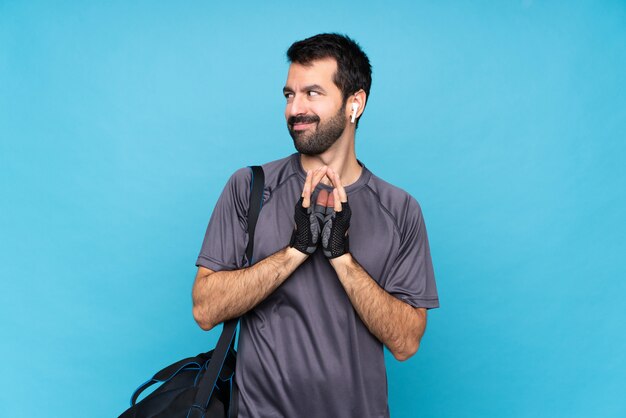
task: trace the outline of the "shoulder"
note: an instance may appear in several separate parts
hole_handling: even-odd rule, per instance
[[[265,163],[261,165],[264,175],[264,188],[267,190],[272,190],[290,178],[298,174],[293,163],[294,155],[292,155]],[[230,176],[227,185],[235,194],[245,198],[249,193],[253,179],[253,175],[250,166],[246,166],[238,169]],[[250,164],[254,166],[259,164]]]
[[[422,212],[421,207],[417,200],[409,193],[403,189],[390,183],[372,173],[366,187],[393,220],[396,226],[400,231],[404,230],[407,225],[420,221],[422,217]]]
[[[283,158],[268,162],[269,163],[262,164],[265,180],[265,188],[271,190],[275,189],[292,178],[297,178],[298,171],[297,169],[299,162],[297,153]]]

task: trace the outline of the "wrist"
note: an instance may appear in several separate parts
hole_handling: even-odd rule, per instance
[[[304,253],[293,247],[289,246],[287,247],[286,248],[286,253],[288,257],[288,259],[294,262],[298,265],[305,261],[308,257],[309,255],[305,253]]]
[[[345,267],[353,262],[353,258],[349,252],[346,253],[338,257],[333,258],[329,258],[329,261],[334,268],[336,269],[341,267]]]

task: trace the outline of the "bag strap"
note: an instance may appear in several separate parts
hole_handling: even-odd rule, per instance
[[[137,400],[143,391],[154,384],[167,381],[184,369],[193,368],[200,369],[206,360],[198,356],[183,359],[172,364],[164,368],[158,372],[149,380],[137,388],[131,397],[131,407],[135,405]]]
[[[206,410],[217,381],[220,372],[224,364],[229,349],[234,346],[236,330],[239,318],[234,318],[224,322],[223,330],[208,366],[207,371],[201,380],[193,405]],[[246,250],[246,256],[250,267],[253,263],[253,252],[254,234],[257,221],[263,202],[264,178],[264,173],[261,166],[251,166],[252,173],[248,214],[248,244]]]

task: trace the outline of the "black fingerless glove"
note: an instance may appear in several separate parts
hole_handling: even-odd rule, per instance
[[[296,204],[294,216],[295,226],[290,242],[290,246],[306,254],[313,254],[317,248],[319,241],[321,229],[321,222],[324,216],[323,211],[321,213],[315,209],[317,205],[312,205],[308,208],[302,207],[303,198],[301,197]]]
[[[342,202],[342,211],[336,213],[331,206],[326,209],[327,212],[323,222],[322,235],[322,247],[325,256],[332,259],[349,252],[349,241],[347,233],[350,224],[351,210],[348,202]]]

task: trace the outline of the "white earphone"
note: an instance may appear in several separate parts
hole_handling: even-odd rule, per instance
[[[352,105],[352,110],[351,123],[355,123],[356,114],[358,110],[359,106],[359,104],[355,102],[353,102]]]

